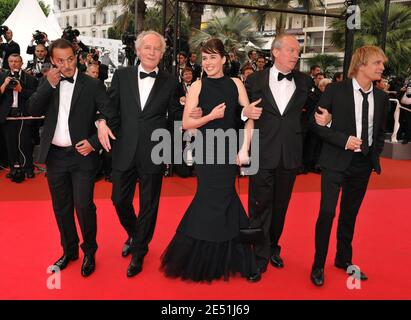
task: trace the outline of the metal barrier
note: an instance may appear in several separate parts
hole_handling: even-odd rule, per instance
[[[393,132],[391,138],[391,142],[396,143],[394,142],[398,142],[397,138],[397,134],[399,130],[400,126],[399,120],[400,116],[400,109],[407,110],[405,111],[411,112],[411,109],[405,107],[401,105],[400,101],[397,99],[388,99],[392,102],[394,102],[396,103],[396,107],[394,113],[394,125]]]

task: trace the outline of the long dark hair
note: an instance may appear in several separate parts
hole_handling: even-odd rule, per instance
[[[227,54],[225,50],[223,42],[219,39],[217,38],[213,38],[208,40],[202,45],[201,50],[201,52],[209,54],[219,54],[222,58],[226,56]]]

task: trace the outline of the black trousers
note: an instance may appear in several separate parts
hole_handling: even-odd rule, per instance
[[[361,153],[354,153],[353,158],[348,168],[343,172],[332,171],[324,168],[322,172],[321,189],[321,197],[320,210],[316,225],[315,236],[315,249],[314,268],[324,268],[329,245],[329,240],[339,195],[341,190],[340,214],[339,215],[337,233],[337,246],[336,261],[341,264],[352,262],[352,243],[356,219],[361,204],[365,195],[372,168],[370,156],[365,156]]]
[[[279,254],[281,249],[279,245],[279,240],[283,231],[286,214],[296,176],[297,169],[285,169],[283,165],[279,165],[276,169],[260,169],[256,175],[250,176],[249,191],[249,204],[250,224],[251,228],[263,227],[264,239],[261,243],[255,245],[255,252],[257,260],[267,262],[271,255],[275,253]]]
[[[27,170],[34,170],[33,159],[33,152],[32,129],[27,121],[15,120],[10,120],[2,124],[2,129],[4,136],[7,148],[7,152],[8,164],[11,170],[16,163],[17,163],[24,167]]]
[[[76,162],[74,148],[66,149],[51,146],[46,162],[48,183],[52,199],[53,207],[61,238],[61,244],[65,253],[70,255],[78,253],[79,240],[76,228],[74,216],[74,209],[75,207],[82,235],[83,241],[81,248],[85,254],[94,254],[97,249],[96,235],[97,231],[96,207],[93,201],[94,185],[96,170],[81,170]]]
[[[153,236],[155,228],[162,184],[162,174],[151,174],[145,173],[136,165],[125,171],[120,171],[113,168],[112,175],[112,181],[113,185],[112,196],[112,200],[121,224],[126,231],[129,237],[133,238],[130,248],[132,254],[143,258],[148,253],[148,246]],[[134,209],[133,202],[138,178],[139,186],[139,201],[140,209],[137,217]]]

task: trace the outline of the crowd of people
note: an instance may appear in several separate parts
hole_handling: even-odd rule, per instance
[[[20,54],[20,45],[13,40],[13,31],[9,28],[4,35],[4,41],[0,35],[0,61],[1,65],[0,82],[1,89],[0,102],[0,169],[9,168],[9,173],[5,176],[15,182],[21,182],[26,178],[30,179],[35,178],[35,166],[33,162],[33,148],[40,143],[40,134],[43,127],[43,119],[38,119],[20,118],[30,116],[27,111],[27,102],[38,86],[47,76],[48,72],[54,67],[50,57],[49,47],[51,43],[45,33],[35,33],[26,50],[27,55],[33,55],[33,59],[25,62]],[[109,64],[113,65],[110,59],[104,64],[101,60],[100,53],[97,49],[89,48],[75,37],[70,39],[75,51],[77,66],[79,71],[99,80],[103,83],[108,77]],[[100,174],[105,176],[106,180],[110,180],[110,156],[103,153],[102,157]],[[62,39],[67,36],[63,32]]]
[[[213,38],[202,44],[200,60],[195,53],[179,52],[178,57],[178,79],[158,67],[167,47],[164,37],[153,31],[143,31],[134,42],[139,65],[116,69],[109,88],[105,88],[106,65],[99,63],[98,54],[77,41],[70,41],[64,38],[34,46],[34,59],[22,70],[23,61],[9,31],[7,44],[0,49],[5,71],[1,74],[0,121],[6,142],[10,179],[17,175],[16,163],[23,168],[28,178],[34,178],[33,153],[34,138],[41,126],[39,162],[45,164],[53,208],[60,233],[63,254],[54,264],[56,270],[62,270],[79,257],[79,240],[74,217],[76,211],[83,240],[81,246],[84,256],[80,274],[90,276],[96,268],[97,234],[96,208],[93,199],[95,181],[104,161],[106,178],[112,182],[112,202],[127,237],[122,249],[122,256],[132,255],[126,274],[132,278],[141,272],[155,229],[165,164],[153,161],[152,152],[157,143],[150,138],[157,129],[169,130],[173,121],[182,121],[181,130],[191,132],[194,141],[211,130],[217,131],[244,130],[244,143],[232,153],[228,143],[223,146],[224,158],[206,144],[195,150],[195,173],[198,182],[197,191],[161,259],[161,267],[166,276],[195,281],[212,281],[238,273],[252,283],[259,281],[270,264],[275,268],[285,268],[281,254],[281,238],[296,176],[309,171],[321,173],[321,200],[315,235],[315,252],[310,280],[317,286],[324,285],[324,267],[339,193],[343,194],[337,233],[337,253],[334,266],[345,270],[353,267],[352,243],[357,215],[372,171],[380,173],[379,156],[383,149],[389,104],[386,80],[381,78],[387,58],[379,47],[367,46],[357,49],[353,55],[347,80],[339,73],[329,80],[318,65],[312,66],[309,75],[296,70],[301,47],[294,36],[281,34],[272,43],[270,61],[253,50],[248,55],[249,60],[241,66],[234,52],[227,52],[221,40]],[[234,187],[239,167],[248,164],[253,151],[252,138],[257,131],[259,140],[257,173],[249,177],[248,216]],[[137,185],[139,189],[139,210],[137,215],[133,203]],[[10,120],[20,116],[45,117],[37,122],[30,120]],[[363,272],[358,275],[363,281],[368,279]],[[403,87],[398,92],[407,95]]]

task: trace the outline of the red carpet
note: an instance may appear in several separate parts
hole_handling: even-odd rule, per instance
[[[332,266],[335,249],[335,229],[332,236],[327,264],[325,271],[326,281],[324,288],[316,288],[310,283],[309,276],[314,247],[314,229],[319,203],[319,175],[299,176],[291,202],[282,241],[285,269],[279,270],[270,267],[259,283],[251,284],[239,277],[231,278],[228,282],[216,281],[211,284],[197,284],[167,279],[158,271],[160,256],[171,238],[181,217],[191,200],[195,187],[195,179],[165,178],[157,226],[141,275],[129,280],[125,274],[129,259],[120,257],[121,248],[126,236],[119,223],[109,197],[111,185],[101,181],[96,186],[96,203],[98,210],[98,238],[99,248],[96,258],[97,266],[94,274],[85,280],[80,274],[81,258],[61,273],[61,290],[51,290],[47,289],[47,267],[61,255],[58,231],[53,215],[46,182],[42,175],[20,185],[12,184],[0,173],[0,244],[1,260],[0,267],[1,281],[0,299],[251,299],[409,299],[411,295],[411,278],[408,273],[411,268],[411,221],[409,206],[411,191],[411,162],[383,160],[383,176],[373,176],[357,222],[356,235],[354,242],[354,262],[360,265],[370,278],[367,282],[362,282],[360,290],[349,290],[346,284],[347,278],[344,272]],[[241,179],[240,188],[242,199],[246,203],[247,179]]]

